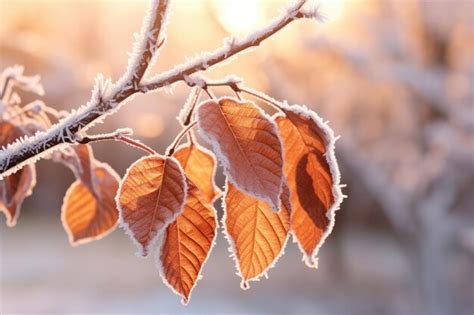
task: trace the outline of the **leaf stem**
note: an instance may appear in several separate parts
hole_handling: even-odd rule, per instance
[[[189,132],[189,130],[197,124],[197,121],[193,121],[187,126],[181,130],[181,131],[176,137],[170,146],[168,147],[166,155],[168,156],[172,156],[177,146],[185,135]]]
[[[188,126],[191,122],[193,112],[198,101],[200,97],[202,90],[201,88],[198,88],[193,96],[193,99],[190,107],[186,117],[184,121],[183,122],[183,126]]]
[[[244,87],[238,87],[240,92],[244,92],[245,93],[253,96],[267,103],[279,111],[283,113],[284,113],[283,109],[282,108],[281,103],[259,91],[256,91],[250,88]]]
[[[81,138],[77,142],[81,144],[85,144],[93,142],[110,141],[108,140],[120,141],[128,144],[144,151],[150,154],[154,155],[159,154],[155,150],[136,139],[131,138],[127,136],[132,134],[131,129],[127,128],[119,129],[112,133],[106,134],[101,134],[93,136],[86,136]]]

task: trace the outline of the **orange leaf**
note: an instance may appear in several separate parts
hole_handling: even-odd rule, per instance
[[[199,145],[199,144],[192,142],[180,147],[173,155],[179,162],[183,168],[187,178],[195,184],[203,194],[203,195],[209,203],[213,202],[215,198],[219,195],[220,191],[215,185],[214,180],[216,169],[216,162],[214,154]]]
[[[119,177],[115,171],[108,165],[104,163],[96,162],[94,169],[94,189],[89,188],[82,180],[78,179],[70,186],[65,196],[62,208],[62,219],[63,225],[69,237],[71,245],[78,245],[103,238],[115,229],[118,221],[118,213],[114,197],[118,189]]]
[[[250,102],[240,102],[231,98],[221,98],[218,102],[211,100],[202,103],[197,110],[198,123],[203,136],[211,143],[214,151],[224,165],[224,171],[231,182],[245,192],[262,200],[269,202],[275,210],[279,208],[281,190],[283,179],[283,170],[282,147],[275,124],[256,106]]]
[[[128,232],[133,240],[137,242],[143,256],[146,256],[152,243],[156,238],[167,226],[171,222],[181,213],[186,197],[186,191],[187,187],[184,174],[182,168],[174,158],[157,155],[143,157],[130,166],[122,181],[116,198],[119,208],[122,225]]]
[[[217,225],[214,210],[209,203],[207,199],[197,187],[188,179],[188,192],[186,202],[182,213],[167,228],[161,245],[159,260],[160,272],[165,282],[176,293],[182,296],[182,301],[185,305],[189,301],[192,290],[197,282],[200,278],[200,273],[213,245],[216,234],[216,229]]]
[[[320,247],[332,230],[334,222],[334,211],[338,209],[342,196],[339,185],[339,172],[336,160],[334,156],[334,138],[332,130],[325,124],[317,114],[299,106],[283,106],[286,116],[278,115],[276,119],[284,145],[284,151],[285,165],[284,170],[291,193],[292,212],[291,225],[295,237],[304,255],[303,259],[310,267],[317,267],[317,254]]]
[[[275,264],[280,255],[282,255],[288,237],[290,212],[289,205],[289,191],[285,184],[282,195],[282,209],[278,212],[274,212],[268,203],[262,201],[243,193],[230,183],[227,184],[225,199],[225,215],[223,219],[227,237],[231,245],[231,251],[236,259],[238,271],[242,279],[241,288],[248,289],[248,282],[252,280],[257,280],[263,275]]]
[[[15,173],[0,180],[0,212],[5,212],[7,226],[11,227],[15,226],[20,212],[21,206],[25,198],[31,194],[32,190],[36,183],[36,173],[34,165],[27,165]],[[22,130],[11,123],[4,121],[0,123],[0,147],[13,142],[18,138],[25,134]]]

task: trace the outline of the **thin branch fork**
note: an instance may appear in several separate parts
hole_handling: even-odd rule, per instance
[[[25,165],[36,161],[51,152],[69,144],[76,142],[76,134],[81,131],[85,131],[96,123],[100,122],[108,116],[116,112],[125,102],[131,100],[135,94],[155,91],[180,81],[185,81],[186,77],[200,71],[204,71],[213,66],[249,48],[257,46],[262,42],[276,33],[293,21],[303,18],[320,18],[316,12],[309,13],[302,8],[307,0],[300,0],[283,15],[261,30],[241,40],[233,39],[226,42],[223,47],[211,53],[207,53],[188,62],[179,65],[172,69],[154,77],[147,81],[142,78],[153,58],[153,53],[157,50],[152,48],[146,43],[156,43],[159,47],[163,26],[166,22],[168,0],[154,2],[153,7],[160,11],[151,14],[153,22],[149,23],[152,28],[142,33],[142,42],[137,45],[139,48],[138,59],[144,62],[130,62],[128,71],[124,75],[111,89],[102,91],[101,86],[105,82],[97,82],[96,87],[91,99],[87,104],[72,112],[67,116],[48,130],[9,145],[4,149],[0,151],[0,179],[15,172]],[[141,83],[137,84],[139,78]]]

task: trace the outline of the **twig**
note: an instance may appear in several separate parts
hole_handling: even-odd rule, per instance
[[[43,157],[52,150],[58,149],[65,144],[74,143],[75,134],[82,130],[85,131],[96,123],[101,121],[108,116],[116,112],[126,100],[130,100],[135,94],[155,91],[165,86],[184,80],[188,76],[217,64],[249,48],[257,46],[263,41],[276,33],[290,23],[301,18],[309,18],[308,14],[302,8],[306,0],[299,0],[295,5],[265,28],[241,40],[234,39],[229,41],[221,48],[211,53],[206,54],[187,63],[182,64],[147,81],[143,78],[138,86],[135,86],[137,81],[132,74],[140,72],[130,68],[119,82],[115,84],[112,90],[102,94],[98,93],[101,80],[97,83],[95,92],[89,102],[53,126],[48,130],[9,145],[4,150],[0,151],[0,177],[6,176],[16,171],[25,165],[33,162]],[[166,11],[167,1],[158,1],[157,7],[165,7],[165,11],[155,14],[155,19],[161,16],[161,21],[166,21]],[[153,30],[147,34],[155,38],[154,42],[158,43],[159,33]],[[134,63],[132,62],[128,65],[137,66],[140,62]],[[147,47],[146,43],[142,42],[140,47]],[[155,22],[149,25],[156,26]],[[148,42],[148,38],[142,39]],[[142,56],[146,53],[142,50]],[[143,58],[139,60],[148,60]]]
[[[233,76],[226,78],[222,80],[209,80],[201,75],[198,80],[201,80],[201,86],[204,86],[206,88],[213,86],[214,87],[221,87],[226,86],[232,89],[240,101],[241,99],[239,92],[242,92],[253,96],[267,103],[272,106],[277,110],[282,111],[281,103],[273,98],[267,95],[262,92],[243,86],[242,85],[243,80],[237,77]]]
[[[185,135],[189,132],[191,128],[195,126],[197,123],[197,121],[194,121],[189,124],[189,125],[182,129],[180,133],[177,135],[172,144],[168,147],[166,155],[168,156],[172,156],[177,146]]]
[[[127,136],[133,134],[132,130],[128,128],[121,129],[117,129],[114,133],[102,134],[91,136],[85,136],[79,139],[77,139],[77,143],[84,144],[95,142],[108,141],[112,140],[116,141],[120,141],[126,143],[142,150],[148,153],[153,154],[157,154],[157,152],[137,139],[133,139]]]
[[[250,95],[262,100],[273,107],[279,111],[284,113],[283,109],[282,111],[281,103],[277,101],[273,98],[259,91],[256,91],[250,88],[244,87],[239,86],[238,89],[239,92],[243,92]]]
[[[183,126],[187,126],[190,124],[192,117],[193,112],[198,101],[200,97],[202,89],[201,88],[197,88],[194,95],[187,113],[185,118],[183,122]]]

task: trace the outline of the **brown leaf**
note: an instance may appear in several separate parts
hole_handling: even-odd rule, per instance
[[[187,187],[184,174],[182,168],[174,158],[157,155],[143,157],[130,166],[122,181],[116,198],[119,208],[122,225],[128,232],[134,241],[138,243],[143,257],[148,254],[150,245],[175,217],[181,213],[186,197],[186,191]]]
[[[94,173],[94,188],[93,190],[80,179],[76,180],[69,188],[65,196],[62,208],[62,219],[63,225],[69,237],[71,245],[77,245],[100,239],[107,235],[115,229],[118,221],[118,213],[115,201],[115,197],[119,183],[119,176],[110,166],[104,163],[95,162]]]
[[[186,202],[182,213],[178,216],[174,222],[170,224],[166,230],[160,251],[159,260],[160,272],[164,280],[174,292],[182,296],[182,301],[185,305],[189,301],[192,290],[197,282],[200,278],[200,273],[213,245],[216,234],[216,229],[217,225],[214,210],[207,199],[199,189],[188,179],[188,192]]]
[[[338,208],[342,198],[339,185],[339,173],[334,154],[334,138],[332,130],[313,112],[299,106],[283,106],[286,116],[278,115],[276,119],[284,145],[285,173],[291,193],[292,214],[291,227],[295,237],[304,255],[304,260],[309,266],[317,267],[317,255],[319,248],[330,233],[334,223],[334,211]]]
[[[197,110],[197,114],[200,130],[204,137],[212,144],[213,150],[224,165],[224,171],[231,182],[245,192],[262,200],[269,202],[275,210],[279,208],[281,190],[283,179],[283,170],[282,147],[276,127],[271,119],[266,116],[257,106],[250,102],[240,102],[231,98],[221,98],[218,102],[211,100],[202,103]]]
[[[203,194],[207,201],[207,202],[212,203],[216,197],[220,194],[220,190],[216,186],[214,182],[214,178],[216,170],[216,162],[214,154],[194,142],[192,142],[180,147],[173,155],[182,166],[187,178],[195,184]]]
[[[274,265],[281,254],[282,254],[288,237],[290,212],[289,205],[289,191],[285,184],[282,195],[282,209],[278,212],[274,212],[268,203],[265,202],[243,193],[230,183],[228,183],[225,198],[225,215],[223,220],[227,236],[232,248],[231,249],[236,260],[238,270],[242,280],[241,288],[248,289],[248,282],[252,280],[257,280],[263,275]]]
[[[36,183],[36,174],[35,167],[31,165],[27,165],[15,173],[0,180],[0,211],[5,213],[7,226],[11,227],[15,226],[20,212],[21,206],[25,198],[31,194],[32,190]],[[13,142],[18,138],[25,134],[23,130],[6,121],[2,121],[0,124],[0,147]]]

